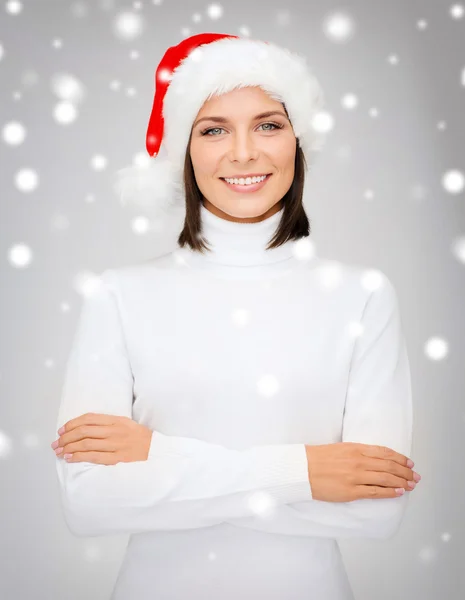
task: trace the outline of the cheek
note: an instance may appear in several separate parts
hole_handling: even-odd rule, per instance
[[[191,158],[194,170],[197,177],[204,178],[215,176],[218,169],[218,159],[217,154],[213,152],[211,148],[202,148],[202,150],[198,152],[191,152]]]
[[[294,136],[287,138],[283,137],[281,138],[276,138],[276,144],[270,145],[268,154],[270,158],[279,170],[286,171],[294,168],[296,149],[296,141]]]

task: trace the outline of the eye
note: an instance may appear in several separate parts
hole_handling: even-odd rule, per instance
[[[267,125],[272,125],[274,129],[280,129],[284,126],[276,123],[274,123],[268,122],[270,123],[265,123],[260,126]],[[264,131],[272,131],[273,129],[267,129]]]
[[[209,134],[210,131],[220,130],[223,128],[211,128],[203,131],[201,133],[202,136]]]
[[[276,123],[268,122],[260,125],[260,127],[261,127],[265,125],[270,125],[274,128],[272,129],[264,129],[264,131],[272,131],[276,129],[281,129],[285,126],[284,125]],[[219,131],[224,129],[222,128],[216,127],[218,128],[210,128],[203,131],[201,133],[202,136],[207,135],[209,135],[209,132],[214,131]],[[212,137],[214,136],[209,136]]]

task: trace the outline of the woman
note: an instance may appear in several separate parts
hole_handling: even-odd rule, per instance
[[[199,34],[168,50],[157,70],[157,90],[147,135],[147,151],[155,156],[164,140],[168,159],[155,158],[149,169],[125,170],[121,192],[149,193],[162,207],[174,203],[181,179],[186,213],[176,250],[144,263],[105,270],[96,291],[85,299],[67,370],[58,419],[57,467],[67,525],[75,535],[132,534],[111,600],[186,599],[350,600],[354,599],[336,538],[390,538],[401,524],[414,475],[411,462],[412,406],[409,365],[395,289],[384,273],[316,258],[308,242],[310,227],[302,202],[305,164],[322,143],[311,122],[322,101],[321,90],[301,58],[272,44],[218,34]]]

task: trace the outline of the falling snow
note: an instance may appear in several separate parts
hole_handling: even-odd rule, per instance
[[[465,94],[465,6],[460,3],[437,3],[434,10],[405,11],[401,2],[377,11],[359,1],[343,9],[322,3],[288,2],[263,8],[259,19],[248,17],[246,2],[171,3],[166,0],[61,0],[45,18],[37,13],[45,3],[4,0],[0,9],[1,138],[0,142],[3,269],[9,283],[3,287],[5,319],[15,323],[8,331],[21,353],[2,353],[0,383],[2,399],[17,407],[0,432],[0,457],[4,460],[36,460],[50,443],[44,422],[53,422],[58,400],[56,390],[65,368],[64,348],[77,321],[82,301],[99,291],[104,267],[153,257],[167,232],[164,221],[151,218],[147,199],[126,205],[111,194],[110,178],[117,169],[132,163],[143,169],[151,163],[145,148],[146,127],[152,105],[155,68],[167,46],[202,31],[228,31],[246,38],[266,38],[302,54],[327,91],[327,107],[310,117],[314,131],[332,134],[332,145],[315,170],[308,173],[305,194],[315,233],[295,243],[296,257],[305,262],[316,255],[317,243],[332,259],[312,274],[329,298],[339,288],[343,274],[338,259],[367,265],[359,285],[371,294],[385,283],[382,272],[390,272],[399,292],[404,325],[414,366],[416,397],[418,451],[430,480],[428,492],[436,505],[436,524],[427,520],[413,555],[423,568],[434,569],[438,578],[455,525],[441,503],[451,490],[438,491],[434,481],[440,464],[441,483],[453,475],[443,441],[428,442],[436,417],[457,419],[450,427],[461,439],[449,439],[445,447],[463,455],[465,416],[459,379],[464,356],[463,313],[465,254],[465,132],[462,111]],[[283,391],[277,374],[267,371],[257,378],[256,393],[264,403]],[[235,331],[245,335],[255,319],[244,303],[226,313]],[[247,499],[252,510],[261,518],[273,515],[274,506],[270,495],[258,491]],[[81,559],[98,565],[106,557],[99,545],[90,542],[81,552]],[[356,314],[345,326],[353,342],[366,333]],[[424,513],[421,494],[411,515],[420,529]],[[224,558],[212,548],[204,557],[213,566]],[[390,33],[386,25],[396,12],[398,28]],[[50,490],[43,485],[41,507],[50,500]],[[185,368],[201,369],[201,356]],[[160,81],[170,82],[172,72],[160,73]],[[188,399],[178,410],[193,411]],[[435,447],[435,460],[423,449]],[[103,355],[93,354],[97,366]]]

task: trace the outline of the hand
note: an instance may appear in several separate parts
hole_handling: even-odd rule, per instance
[[[310,483],[313,499],[334,502],[347,502],[364,498],[393,498],[401,495],[394,490],[401,487],[411,492],[407,482],[420,477],[407,466],[408,457],[398,453],[388,447],[348,442],[342,442],[333,444],[319,445],[306,445]]]
[[[138,423],[128,417],[91,413],[86,413],[63,424],[64,431],[58,439],[50,445],[57,451],[59,447],[64,450],[56,456],[60,457],[67,453],[73,454],[66,462],[88,462],[106,465],[114,465],[121,462],[147,461],[153,431],[145,426]]]

